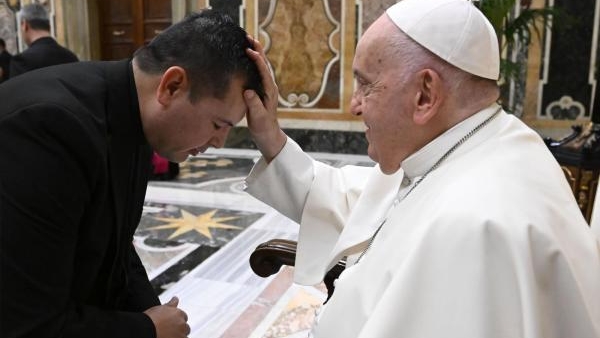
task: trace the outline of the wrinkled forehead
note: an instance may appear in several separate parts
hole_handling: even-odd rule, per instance
[[[386,66],[389,64],[393,55],[390,53],[392,38],[398,33],[398,29],[386,15],[382,15],[368,28],[358,42],[355,53],[354,66],[362,69],[366,71]]]

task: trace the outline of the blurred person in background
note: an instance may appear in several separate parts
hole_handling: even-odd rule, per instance
[[[0,38],[0,83],[7,80],[9,77],[9,71],[10,63],[12,56],[6,49],[6,44],[4,39]]]
[[[43,5],[39,4],[30,4],[24,6],[21,11],[20,22],[20,28],[23,40],[27,44],[28,48],[21,53],[13,56],[10,68],[10,78],[14,77],[31,70],[54,65],[74,62],[78,62],[78,57],[71,51],[58,44],[54,38],[50,35],[50,22],[48,13]]]

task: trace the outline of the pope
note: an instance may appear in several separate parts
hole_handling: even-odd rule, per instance
[[[303,284],[317,284],[340,258],[347,257],[349,267],[339,276],[333,296],[320,312],[311,337],[410,338],[508,338],[600,338],[600,242],[587,226],[561,169],[536,132],[498,105],[499,50],[497,37],[490,23],[469,0],[404,0],[392,6],[370,26],[358,42],[353,65],[356,85],[351,104],[351,113],[364,119],[369,156],[378,164],[374,168],[353,167],[333,168],[310,158],[280,128],[276,119],[277,89],[269,72],[265,55],[256,40],[257,52],[249,52],[261,71],[268,99],[263,104],[251,90],[245,92],[249,130],[263,156],[246,179],[247,191],[301,225],[294,281]]]

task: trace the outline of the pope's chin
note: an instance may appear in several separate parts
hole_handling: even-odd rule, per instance
[[[387,175],[391,175],[397,172],[399,168],[399,166],[395,165],[393,166],[387,165],[383,163],[379,163],[380,169],[383,174]]]
[[[368,156],[374,161],[379,164],[379,165],[381,172],[387,175],[391,175],[395,173],[399,168],[400,166],[396,163],[390,163],[390,161],[386,161],[379,158],[376,151],[370,146],[369,145],[368,152]]]
[[[367,153],[369,157],[370,158],[374,161],[378,163],[378,157],[376,152],[373,148],[371,144],[368,145]]]

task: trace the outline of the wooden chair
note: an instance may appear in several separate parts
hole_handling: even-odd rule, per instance
[[[559,140],[554,140],[550,138],[545,138],[544,141],[560,165],[571,187],[575,197],[582,212],[587,221],[590,222],[594,205],[600,172],[600,124],[590,122],[584,125],[575,125],[571,127],[572,133]]]
[[[278,272],[283,265],[294,266],[297,247],[297,241],[279,239],[273,239],[259,245],[250,256],[250,265],[255,274],[262,277],[268,277]],[[330,298],[334,291],[334,282],[344,269],[346,265],[345,260],[341,260],[325,275],[324,280],[328,293],[327,300]]]

